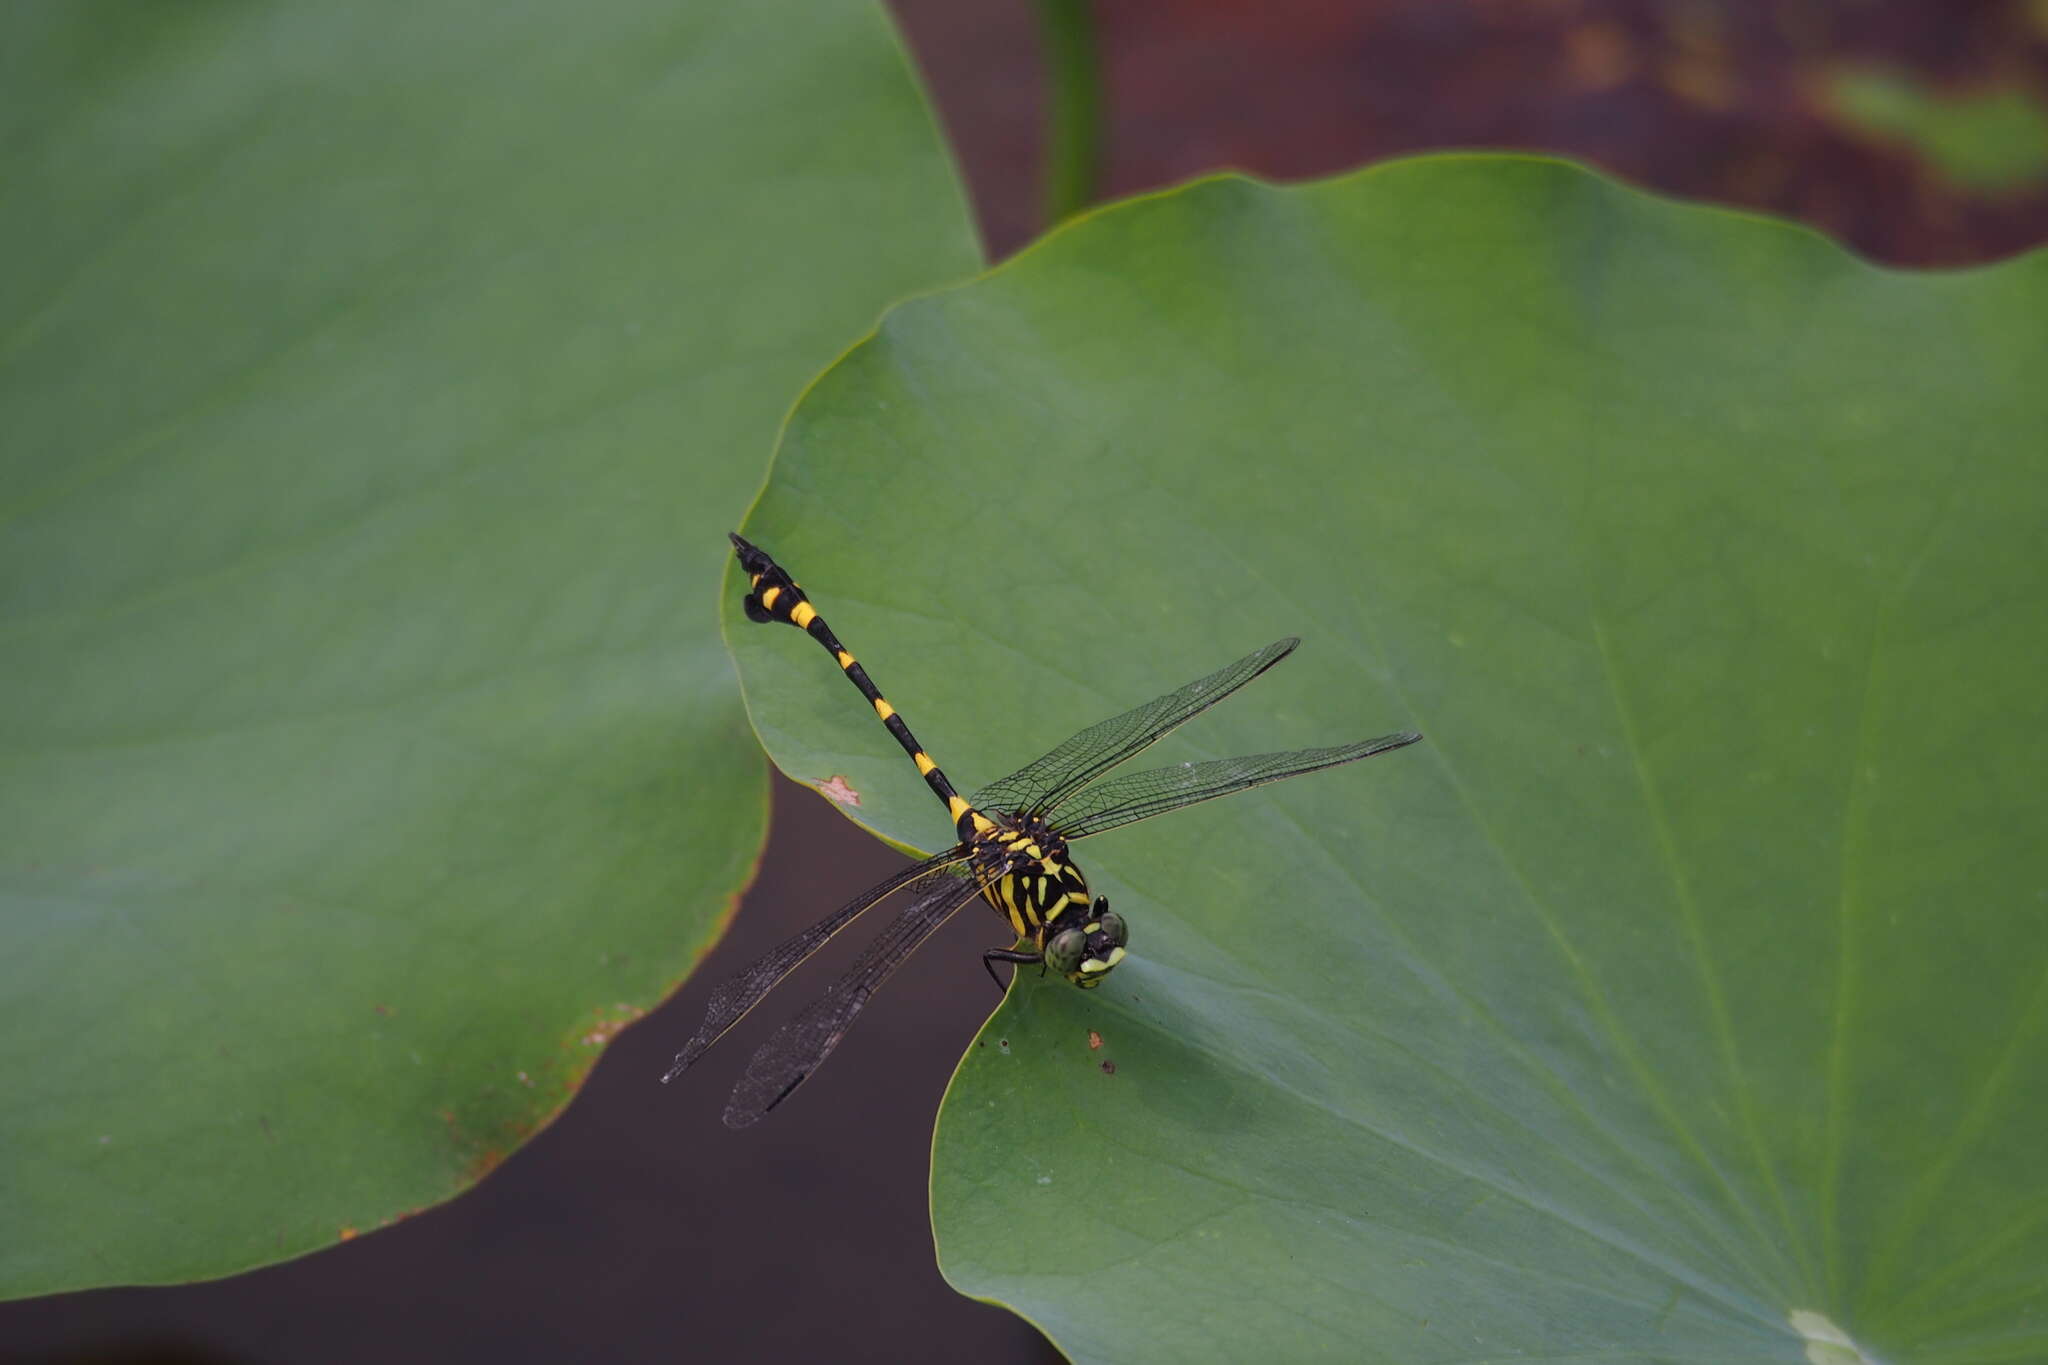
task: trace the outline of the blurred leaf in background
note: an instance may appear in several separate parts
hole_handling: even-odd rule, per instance
[[[1923,157],[1953,185],[1976,193],[1997,194],[2027,190],[2048,181],[2048,106],[2024,89],[2006,88],[1948,94],[1928,87],[1901,73],[1877,69],[1851,69],[1835,73],[1826,85],[1826,99],[1843,125],[1879,141],[1904,144]]]
[[[0,276],[0,407],[6,412],[0,576],[0,1295],[216,1275],[327,1244],[464,1189],[564,1103],[606,1039],[665,992],[713,936],[748,875],[763,833],[765,779],[715,632],[712,599],[726,546],[793,394],[891,299],[973,269],[978,255],[949,165],[885,19],[868,4],[695,6],[619,1],[594,5],[12,5],[4,18],[6,269]]]
[[[1273,0],[1257,5],[1196,0],[1123,0],[1094,7],[1105,87],[1101,187],[1107,197],[1151,190],[1224,166],[1287,179],[1326,175],[1402,154],[1449,147],[1523,148],[1574,157],[1656,190],[1782,214],[1831,232],[1862,253],[1896,264],[1959,265],[2009,254],[2039,243],[2048,213],[2048,182],[1986,193],[1935,174],[1912,144],[1847,122],[1827,92],[1842,71],[1883,70],[1925,92],[2009,92],[1963,121],[2024,139],[2022,106],[2048,107],[2048,11],[2039,0],[1827,0],[1741,5],[1682,0],[1546,0],[1540,4],[1396,0]],[[1038,230],[1035,145],[1027,125],[1039,102],[1031,6],[1002,0],[897,0],[945,112],[997,254],[1012,252]]]
[[[2048,1355],[2040,1311],[2048,1291],[2048,992],[2038,851],[2048,715],[2044,700],[2048,253],[1977,271],[1918,277],[1874,268],[1796,227],[1648,198],[1577,168],[1519,158],[1447,156],[1286,190],[1228,178],[1088,215],[981,281],[900,307],[805,395],[748,532],[793,569],[955,781],[971,790],[1073,731],[1283,633],[1306,640],[1289,664],[1161,745],[1160,762],[1353,739],[1413,724],[1429,742],[1400,754],[1179,813],[1085,845],[1084,866],[1131,924],[1133,958],[1097,993],[1026,972],[965,1060],[940,1116],[931,1196],[942,1269],[962,1291],[1015,1306],[1077,1360],[1800,1360],[1849,1340],[1888,1360],[2007,1361]],[[786,772],[860,790],[860,819],[917,848],[950,838],[918,776],[806,640],[745,624],[730,584],[725,615],[757,728]]]

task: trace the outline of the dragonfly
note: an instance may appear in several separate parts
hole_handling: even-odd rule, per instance
[[[957,842],[877,884],[740,971],[712,995],[701,1025],[661,1079],[667,1083],[683,1073],[783,980],[866,911],[902,890],[908,893],[895,917],[827,991],[784,1024],[755,1052],[723,1115],[727,1126],[744,1129],[780,1104],[825,1061],[878,988],[926,940],[967,904],[980,898],[1008,923],[1013,944],[984,952],[983,963],[1002,988],[995,964],[1038,965],[1085,989],[1098,989],[1127,954],[1129,928],[1068,855],[1074,842],[1184,807],[1402,748],[1423,738],[1411,729],[1348,744],[1180,764],[1110,776],[1113,770],[1290,655],[1301,641],[1282,638],[1170,693],[1082,730],[1026,766],[967,797],[959,793],[787,571],[759,548],[733,532],[730,538],[749,585],[743,606],[751,622],[795,625],[824,647],[874,710],[948,812]]]

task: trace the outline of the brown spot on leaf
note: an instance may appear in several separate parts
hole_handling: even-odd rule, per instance
[[[1098,1031],[1091,1029],[1087,1033],[1088,1041],[1088,1046],[1090,1050],[1099,1050],[1102,1045],[1102,1038]]]
[[[580,1087],[606,1044],[647,1011],[626,1001],[595,1008],[563,1033],[552,1054],[521,1058],[527,1065],[513,1068],[503,1082],[488,1086],[440,1113],[468,1184],[480,1181],[559,1114]]]
[[[480,1182],[499,1166],[505,1158],[506,1153],[498,1148],[488,1146],[475,1150],[466,1162],[464,1168],[465,1178],[472,1184]]]
[[[829,799],[841,805],[859,807],[862,803],[860,795],[844,776],[834,775],[824,781],[816,784],[816,790]]]
[[[394,1213],[385,1216],[379,1223],[380,1228],[392,1226],[406,1219],[412,1218],[425,1211],[424,1207],[416,1206],[398,1210]]]
[[[595,1014],[594,1020],[580,1035],[580,1044],[587,1048],[603,1047],[627,1026],[644,1016],[645,1010],[620,1001],[609,1012],[599,1009]],[[580,1083],[581,1077],[579,1072],[574,1083]],[[582,1070],[588,1072],[587,1062]]]
[[[1113,1060],[1106,1059],[1100,1064],[1102,1072],[1106,1075],[1112,1075],[1116,1074],[1117,1066]]]

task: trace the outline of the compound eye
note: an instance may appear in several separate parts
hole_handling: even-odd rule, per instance
[[[1045,961],[1051,969],[1065,975],[1070,975],[1076,971],[1087,949],[1088,935],[1078,928],[1067,928],[1054,935],[1045,948]]]
[[[1106,904],[1098,899],[1095,919],[1099,925],[1099,932],[1108,936],[1109,941],[1116,946],[1126,946],[1128,942],[1128,928],[1121,916],[1107,909]]]

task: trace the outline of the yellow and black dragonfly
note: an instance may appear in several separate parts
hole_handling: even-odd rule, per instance
[[[763,551],[734,533],[731,539],[750,586],[743,605],[750,621],[792,623],[828,649],[948,809],[958,841],[945,851],[902,870],[756,961],[714,992],[700,1027],[662,1080],[680,1075],[784,978],[870,907],[908,887],[908,903],[826,994],[795,1016],[756,1051],[724,1114],[729,1127],[747,1127],[781,1102],[825,1060],[878,987],[920,944],[968,902],[980,897],[1005,919],[1014,936],[1012,946],[984,952],[984,963],[1041,964],[1084,989],[1099,986],[1127,952],[1128,928],[1067,855],[1070,843],[1178,808],[1404,747],[1422,738],[1408,730],[1351,744],[1179,764],[1108,778],[1110,771],[1285,658],[1300,641],[1285,638],[1155,700],[1083,730],[1025,767],[966,798],[959,794],[787,572]]]

